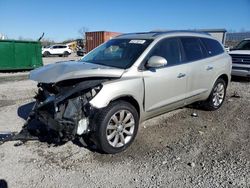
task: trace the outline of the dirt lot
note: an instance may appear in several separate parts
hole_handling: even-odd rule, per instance
[[[58,56],[52,57],[47,57],[43,58],[43,64],[45,65],[50,64],[56,62],[65,61],[78,60],[82,57],[76,55],[76,53],[73,53],[67,57],[56,57]]]
[[[114,155],[99,154],[69,142],[64,145],[56,147],[37,141],[29,142],[16,148],[13,142],[6,143],[0,146],[0,179],[5,180],[9,187],[250,187],[250,82],[242,80],[233,81],[228,90],[226,101],[220,110],[212,112],[203,111],[188,107],[150,120],[141,125],[136,140],[129,149],[122,153]],[[25,115],[28,111],[28,107],[36,90],[36,83],[28,80],[17,81],[3,80],[0,83],[0,131],[17,131],[21,129]],[[191,117],[192,112],[197,112],[198,117]],[[240,97],[232,97],[236,91]]]

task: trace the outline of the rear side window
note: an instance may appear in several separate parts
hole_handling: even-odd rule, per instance
[[[62,48],[60,49],[65,48],[66,48],[66,46],[59,46],[59,48]]]
[[[181,40],[186,57],[186,61],[193,61],[198,60],[204,58],[202,47],[200,42],[199,38],[189,37],[182,37]]]
[[[164,57],[167,61],[168,62],[167,66],[171,66],[175,65],[180,64],[181,60],[181,54],[180,49],[179,42],[177,38],[166,38],[168,39],[164,39],[157,44],[150,55],[150,57],[155,56],[159,56]]]
[[[213,56],[221,54],[225,51],[224,50],[218,41],[211,39],[205,38],[201,38],[201,40],[204,44],[207,50],[207,52],[209,56]]]

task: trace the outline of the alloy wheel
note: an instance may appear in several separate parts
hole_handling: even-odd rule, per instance
[[[108,125],[106,131],[106,137],[110,145],[117,148],[118,147],[122,147],[126,144],[129,143],[132,138],[133,135],[135,130],[135,120],[133,114],[127,110],[121,110],[112,115],[108,123]]]
[[[220,106],[224,99],[225,92],[225,88],[223,84],[222,83],[218,83],[215,88],[214,88],[212,101],[214,106],[216,107]]]

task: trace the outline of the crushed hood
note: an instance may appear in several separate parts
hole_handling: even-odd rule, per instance
[[[36,69],[30,72],[30,74],[29,78],[32,80],[43,83],[55,83],[60,81],[79,78],[96,77],[108,77],[117,78],[121,77],[124,71],[124,69],[119,69],[117,68],[100,65],[83,62],[80,62],[70,61],[68,62],[63,62],[52,64],[47,65],[43,67]]]

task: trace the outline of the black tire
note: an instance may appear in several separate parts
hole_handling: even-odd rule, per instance
[[[71,54],[70,53],[66,51],[63,53],[63,57],[67,57]]]
[[[102,109],[96,114],[94,122],[95,126],[95,131],[93,135],[93,140],[96,145],[97,149],[101,152],[107,153],[109,154],[113,154],[121,152],[130,146],[134,139],[135,139],[138,129],[139,122],[139,118],[138,113],[134,106],[129,103],[125,101],[119,100],[121,101],[115,101],[109,104],[106,108]],[[111,119],[113,116],[122,111],[130,112],[132,114],[134,122],[133,130],[130,136],[129,136],[122,132],[122,133],[118,133],[118,127],[117,130],[112,130],[117,133],[115,134],[119,134],[119,136],[120,144],[122,143],[121,134],[123,135],[124,142],[128,137],[128,142],[121,146],[116,145],[116,147],[115,147],[111,145],[109,140],[108,139],[108,131],[110,131],[111,130],[107,130],[108,124],[112,121]],[[126,115],[130,115],[128,112]],[[126,125],[128,124],[124,124],[124,127]],[[131,121],[131,119],[128,120]]]
[[[51,54],[47,51],[46,50],[43,54],[43,57],[49,57],[50,55]]]
[[[207,100],[201,103],[201,107],[206,110],[213,111],[219,109],[223,103],[225,99],[226,95],[226,90],[227,86],[226,82],[222,78],[218,78],[215,83],[211,92]],[[215,95],[215,93],[214,95],[216,88],[221,84],[222,84],[224,88],[223,93],[222,91],[223,95],[223,96],[222,100],[217,104],[219,105],[215,105],[214,99]]]

